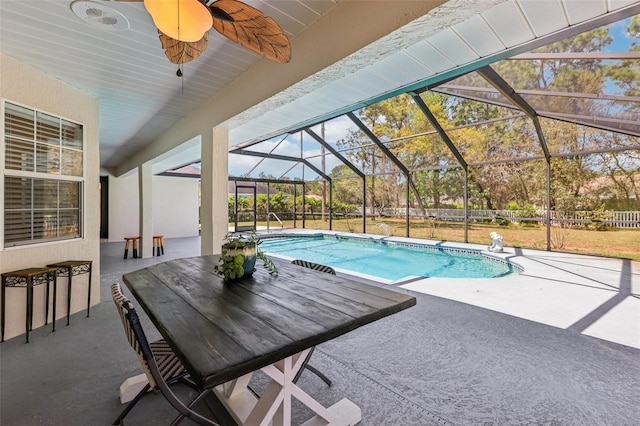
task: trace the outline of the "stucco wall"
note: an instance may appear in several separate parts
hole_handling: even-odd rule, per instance
[[[154,234],[160,234],[167,238],[198,236],[199,231],[198,222],[198,213],[199,207],[198,194],[199,180],[192,178],[183,178],[160,176],[154,176],[152,196],[153,200],[153,222]],[[139,236],[139,214],[138,177],[136,173],[126,177],[115,177],[109,174],[109,241],[122,241],[125,236]],[[103,176],[108,174],[104,171]]]
[[[108,175],[109,188],[108,191],[109,206],[108,210],[109,218],[109,241],[123,241],[124,236],[137,236],[139,227],[138,216],[139,203],[138,194],[138,180],[137,175],[133,175],[125,177],[118,178]]]
[[[198,215],[199,205],[198,192],[199,180],[192,178],[181,178],[158,176],[153,177],[153,215],[154,233],[163,235],[167,238],[197,236],[199,232],[199,219]]]
[[[92,305],[100,302],[99,207],[99,113],[98,100],[51,77],[4,55],[0,55],[0,97],[83,124],[84,129],[85,177],[84,222],[84,238],[60,242],[40,244],[4,249],[0,243],[0,271],[6,272],[31,267],[44,266],[51,263],[67,260],[93,260],[92,289],[91,299]],[[26,293],[24,288],[9,288],[6,292],[6,318],[5,339],[25,333],[25,301]],[[71,304],[71,313],[86,309],[87,297],[87,274],[74,277]],[[33,327],[37,328],[44,324],[45,285],[41,285],[34,288],[34,312]],[[67,279],[62,277],[58,280],[57,303],[57,319],[66,316],[67,302]],[[4,210],[4,197],[0,197],[0,212]]]

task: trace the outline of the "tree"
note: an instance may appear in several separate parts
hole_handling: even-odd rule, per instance
[[[332,179],[333,189],[333,198],[334,202],[338,201],[343,203],[350,204],[363,205],[364,201],[362,198],[362,180],[354,174],[348,166],[341,164],[341,165],[334,167],[329,174]]]
[[[345,156],[357,167],[367,175],[367,186],[371,189],[366,192],[370,195],[370,210],[375,213],[378,203],[386,203],[389,199],[393,200],[393,193],[398,189],[390,184],[388,172],[396,172],[394,165],[374,143],[360,130],[349,129],[345,138],[337,142],[338,148],[349,148]],[[378,131],[385,126],[387,110],[387,100],[366,108],[359,112],[360,118],[374,134],[379,135]],[[387,189],[376,193],[376,183]]]

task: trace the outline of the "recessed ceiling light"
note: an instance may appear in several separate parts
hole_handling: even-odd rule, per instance
[[[128,20],[123,14],[112,8],[101,3],[87,0],[78,0],[71,3],[71,9],[74,14],[90,25],[97,28],[108,31],[124,31],[130,29],[130,24]]]

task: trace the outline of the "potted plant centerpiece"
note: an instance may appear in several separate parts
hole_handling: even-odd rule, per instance
[[[259,245],[263,242],[256,238],[256,234],[254,230],[250,235],[238,235],[226,234],[225,241],[222,246],[222,254],[218,265],[216,265],[216,273],[222,276],[225,282],[239,279],[245,276],[250,275],[254,272],[257,259],[261,260],[265,268],[271,274],[276,274],[278,271],[276,265],[260,250]]]

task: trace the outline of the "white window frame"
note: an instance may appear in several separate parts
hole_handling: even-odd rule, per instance
[[[27,105],[5,98],[0,98],[0,139],[2,143],[2,149],[0,149],[0,195],[0,242],[0,250],[6,249],[32,247],[38,245],[82,240],[86,238],[85,228],[86,224],[86,177],[87,169],[86,160],[87,156],[86,147],[86,126],[82,123],[54,113]],[[35,116],[39,113],[46,114],[82,127],[82,176],[77,176],[53,174],[33,171],[23,171],[6,168],[5,160],[6,156],[5,112],[7,103],[32,110]],[[39,240],[32,239],[18,242],[5,243],[5,177],[13,177],[53,181],[76,182],[80,183],[80,190],[78,203],[79,213],[78,236],[51,238]],[[34,171],[36,166],[36,158],[34,154]],[[34,139],[34,144],[38,143]]]

